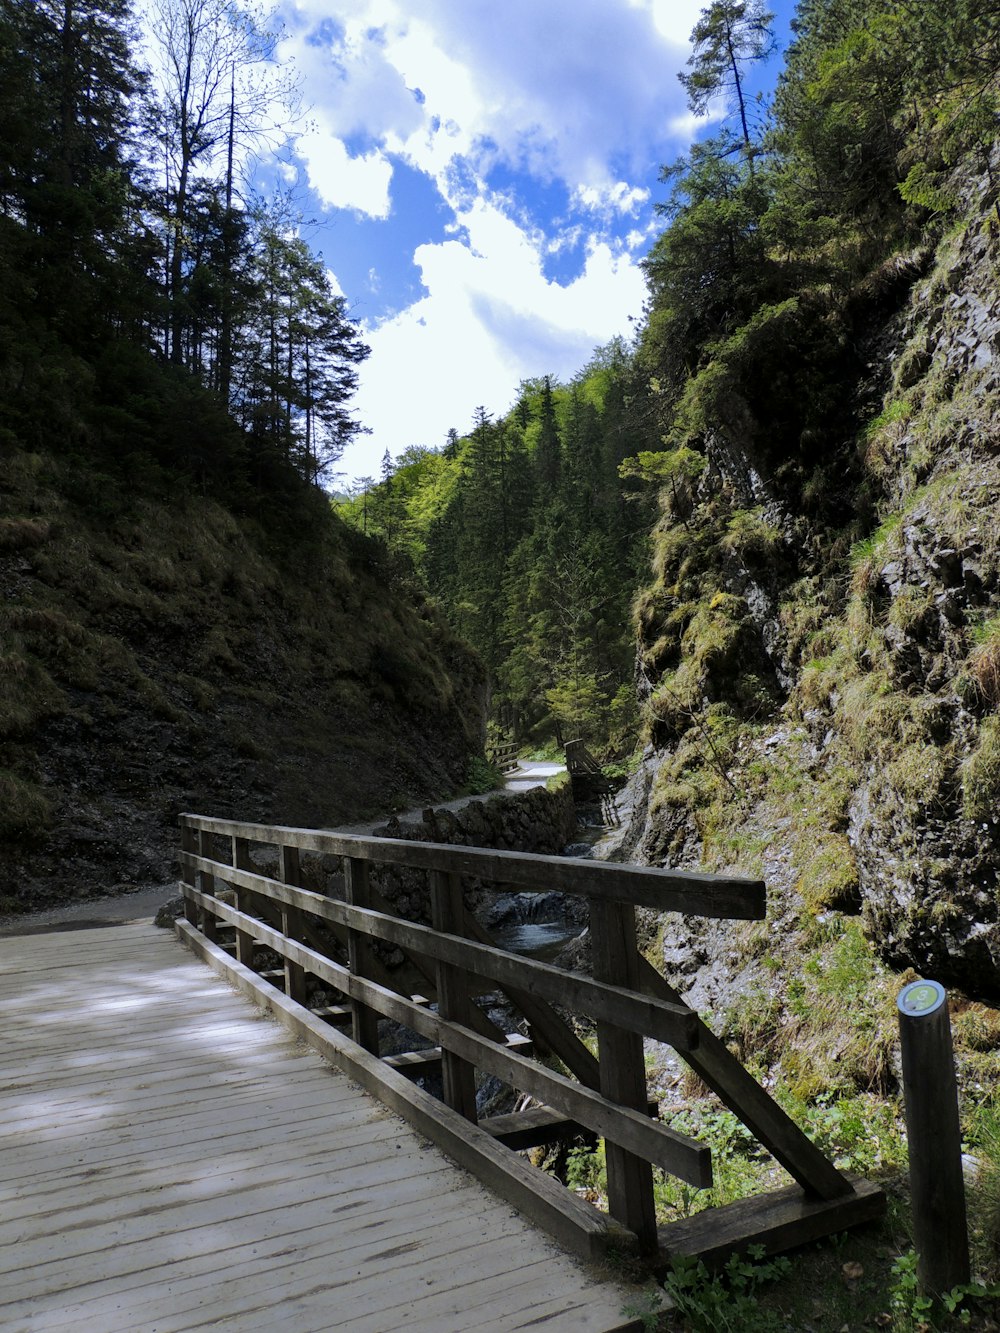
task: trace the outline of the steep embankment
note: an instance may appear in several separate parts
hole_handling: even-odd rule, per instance
[[[1000,522],[1000,301],[996,286],[997,220],[989,177],[968,171],[961,177],[962,218],[933,246],[897,257],[855,297],[855,375],[843,383],[844,401],[857,427],[823,463],[828,492],[822,509],[791,498],[782,462],[768,464],[731,422],[706,439],[706,466],[683,506],[668,492],[655,538],[656,578],[638,602],[640,688],[649,741],[617,852],[647,862],[734,868],[767,878],[771,903],[766,927],[651,920],[659,955],[696,1007],[714,1010],[725,1033],[746,1054],[780,1066],[792,1093],[806,1097],[836,1089],[892,1086],[893,1000],[903,971],[914,968],[988,1005],[1000,999]],[[988,1059],[998,1040],[995,1014],[981,1003],[964,1003],[956,1025],[964,1060]]]
[[[176,815],[185,808],[294,824],[338,823],[460,787],[469,756],[481,748],[485,689],[481,665],[412,588],[400,586],[374,546],[332,518],[319,494],[304,487],[299,502],[268,522],[239,517],[180,481],[172,495],[108,467],[100,478],[48,452],[25,450],[8,434],[0,474],[0,829],[3,839],[1,901],[6,910],[170,878]]]

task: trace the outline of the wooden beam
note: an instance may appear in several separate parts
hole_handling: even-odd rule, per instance
[[[600,1086],[599,1062],[571,1028],[547,1002],[516,987],[504,986],[503,991],[527,1021],[535,1037],[560,1059],[569,1071],[586,1086],[596,1089]],[[489,947],[497,947],[489,933],[469,911],[465,913],[465,935]]]
[[[876,1220],[885,1213],[886,1195],[878,1185],[859,1178],[852,1178],[850,1194],[835,1199],[821,1200],[808,1197],[800,1187],[794,1186],[712,1208],[659,1229],[660,1248],[669,1256],[687,1255],[700,1258],[709,1266],[720,1267],[732,1254],[745,1252],[750,1245],[762,1245],[766,1254],[779,1253],[860,1224]]]
[[[477,1120],[475,1068],[455,1053],[445,1049],[443,1053],[442,1070],[444,1101],[454,1110],[473,1123]],[[432,870],[429,877],[432,924],[437,932],[455,933],[460,930],[464,912],[461,880],[459,876]],[[468,973],[459,967],[439,962],[437,972],[438,1011],[441,1017],[465,1027],[469,1026],[471,1005]]]
[[[197,849],[200,856],[205,859],[212,859],[212,835],[201,830],[196,836]],[[197,883],[199,888],[207,895],[214,896],[214,878],[210,872],[203,871],[199,873]],[[205,912],[202,918],[202,927],[207,938],[213,941],[216,937],[216,921],[210,912]]]
[[[300,855],[297,848],[282,845],[279,850],[280,878],[285,884],[301,886],[301,874]],[[305,971],[297,965],[285,960],[285,993],[296,1002],[305,1005],[307,996]],[[302,915],[300,909],[289,905],[281,905],[281,932],[291,939],[301,939]]]
[[[653,1191],[652,1169],[648,1161],[618,1144],[608,1143],[605,1148],[610,1214],[636,1234],[642,1252],[655,1253],[657,1246],[657,1229]],[[594,978],[631,988],[638,988],[638,950],[633,906],[592,900],[590,911]],[[605,1021],[597,1024],[600,1063],[601,1091],[610,1101],[639,1110],[646,1107],[647,1093],[642,1036]]]
[[[405,1073],[409,1077],[421,1077],[441,1071],[442,1051],[440,1047],[431,1047],[424,1050],[404,1052],[382,1058],[386,1064]],[[508,1036],[506,1046],[524,1056],[532,1054],[532,1043],[530,1039],[515,1033]]]
[[[369,864],[356,858],[344,858],[345,900],[353,906],[364,909],[370,906]],[[359,1001],[352,1001],[354,1040],[366,1050],[375,1055],[379,1055],[378,1013]],[[349,969],[354,975],[371,978],[373,952],[369,938],[352,929],[348,929],[347,936]]]
[[[534,1107],[525,1111],[487,1118],[479,1121],[481,1128],[512,1150],[519,1151],[582,1137],[588,1138],[593,1144],[597,1137],[573,1120],[550,1107]]]
[[[252,874],[249,840],[234,834],[231,839],[233,870],[238,873],[230,875],[229,882],[235,886],[237,905],[241,912],[247,913],[253,903],[253,897],[246,890],[254,886],[241,884],[238,878],[239,874]],[[254,939],[252,933],[237,926],[236,933],[236,958],[242,964],[253,969]]]
[[[750,1130],[792,1177],[811,1194],[822,1199],[843,1198],[853,1192],[851,1183],[761,1086],[704,1022],[699,1017],[699,1039],[696,1049],[682,1054],[685,1061],[719,1098]],[[680,994],[642,957],[639,966],[639,982],[643,989],[666,1000],[681,1002]]]
[[[766,907],[764,881],[741,877],[644,867],[629,867],[591,860],[393,839],[366,838],[279,826],[258,825],[185,814],[181,818],[196,828],[262,842],[292,845],[303,851],[345,856],[426,870],[440,870],[538,891],[554,891],[682,913],[727,919],[764,919]]]
[[[661,1124],[651,1122],[638,1111],[615,1105],[597,1093],[491,1042],[374,983],[351,975],[349,970],[281,936],[279,932],[219,902],[219,914],[224,919],[253,931],[259,942],[296,961],[350,995],[482,1069],[486,1070],[544,1103],[553,1105],[599,1134],[639,1155],[698,1188],[707,1188],[711,1182],[711,1155],[707,1148]],[[201,899],[201,893],[185,885],[185,893]]]
[[[237,870],[229,872],[232,881],[278,902],[289,902],[326,919],[330,919],[424,956],[474,972],[477,976],[554,1002],[684,1050],[696,1041],[700,1023],[696,1014],[684,1004],[669,1002],[607,984],[541,962],[509,954],[505,951],[438,933],[432,929],[372,911],[364,911],[314,893],[284,885],[267,877]],[[230,868],[210,862],[209,866],[221,876]],[[196,869],[202,868],[198,857],[194,859]],[[189,855],[181,852],[182,862]]]
[[[473,1172],[482,1182],[573,1251],[587,1259],[601,1259],[610,1247],[627,1249],[633,1241],[626,1232],[544,1173],[536,1170],[479,1128],[447,1108],[344,1035],[332,1030],[279,992],[263,988],[253,973],[210,943],[186,921],[177,922],[177,935],[186,945],[262,1007],[275,1015],[292,1031],[409,1122],[461,1166]]]

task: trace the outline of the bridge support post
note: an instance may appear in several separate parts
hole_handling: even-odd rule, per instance
[[[372,905],[368,863],[364,859],[348,857],[344,859],[345,899],[349,905],[369,910]],[[355,1041],[372,1054],[379,1055],[378,1026],[378,1014],[368,1006],[352,999],[352,1034]],[[367,937],[355,930],[348,929],[348,963],[351,974],[364,978],[372,977],[372,946]]]
[[[251,934],[237,927],[236,932],[236,960],[249,968],[253,969],[254,938]],[[248,841],[244,838],[232,836],[232,862],[235,869],[253,871],[253,866],[250,856]],[[237,886],[235,892],[237,907],[240,912],[247,913],[251,904],[249,891]]]
[[[212,835],[202,830],[197,833],[197,845],[198,853],[203,859],[213,860]],[[209,910],[204,909],[202,913],[202,930],[208,940],[215,942],[217,938],[217,919]],[[203,870],[198,873],[199,887],[204,894],[215,897],[214,876]]]
[[[648,1161],[607,1140],[605,1144],[610,1215],[637,1235],[641,1251],[655,1253],[658,1243],[654,1203],[652,1168]],[[628,904],[590,899],[590,913],[594,979],[633,990],[639,990],[639,963],[634,908]],[[607,1022],[597,1022],[600,1065],[600,1092],[615,1103],[646,1113],[648,1103],[642,1035],[619,1028]]]
[[[187,853],[196,854],[198,850],[197,833],[190,825],[182,820],[181,829],[181,849]],[[184,897],[184,915],[189,924],[197,929],[199,925],[199,909],[191,899]],[[193,887],[196,885],[196,872],[186,865],[182,865],[182,878],[184,883]]]
[[[299,1004],[306,1005],[306,970],[297,964],[285,959],[285,994]],[[301,887],[301,870],[299,849],[282,843],[280,847],[280,872],[282,881],[286,884]],[[299,909],[282,904],[280,909],[282,933],[288,938],[297,942],[301,940],[302,930],[302,915]]]
[[[463,935],[464,906],[460,876],[439,871],[430,871],[429,878],[431,901],[432,923],[435,930],[454,935]],[[470,1121],[477,1123],[474,1066],[452,1052],[442,1049],[442,1070],[444,1098],[449,1106]],[[471,1027],[469,977],[465,970],[439,962],[437,969],[438,1012],[441,1018]]]

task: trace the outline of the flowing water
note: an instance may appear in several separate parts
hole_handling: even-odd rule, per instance
[[[490,933],[497,946],[539,961],[551,961],[569,941],[577,937],[584,928],[580,924],[565,920],[552,922],[514,922],[501,926],[490,927]]]

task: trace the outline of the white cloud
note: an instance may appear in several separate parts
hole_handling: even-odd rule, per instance
[[[348,209],[375,218],[384,218],[389,215],[391,204],[389,189],[393,170],[391,163],[380,150],[374,149],[363,155],[351,156],[342,140],[333,134],[321,116],[315,120],[314,127],[299,136],[295,150],[305,160],[310,185],[326,207]]]
[[[687,60],[689,35],[705,0],[508,0],[501,8],[490,0],[339,0],[334,13],[331,0],[285,0],[288,33],[282,51],[297,60],[320,129],[299,139],[297,150],[322,201],[382,219],[392,214],[392,165],[397,161],[427,175],[455,217],[441,220],[445,240],[413,234],[412,251],[424,294],[411,305],[365,327],[373,355],[362,367],[357,415],[374,433],[349,451],[343,465],[351,473],[376,472],[384,448],[396,453],[411,443],[440,444],[450,426],[466,430],[478,403],[499,414],[510,406],[520,379],[548,372],[568,379],[585,363],[594,347],[630,330],[629,321],[640,316],[647,292],[637,258],[650,236],[650,186],[660,162],[677,157],[701,123],[687,116],[676,73]],[[582,268],[571,281],[548,281],[544,263],[573,252],[582,255]],[[535,192],[555,184],[562,192],[561,216],[539,223]],[[505,169],[505,194],[490,193],[486,183],[497,167]],[[394,215],[393,229],[405,232],[405,215]],[[387,283],[381,297],[390,306],[394,296]]]
[[[470,160],[480,173],[493,161],[602,195],[621,184],[621,163],[644,161],[652,144],[664,142],[670,122],[683,107],[683,94],[672,73],[680,67],[698,7],[694,0],[679,5],[649,0],[508,0],[502,10],[481,0],[423,0],[417,10],[399,0],[346,0],[338,6],[339,27],[329,23],[329,0],[299,0],[290,13],[290,34],[281,48],[286,58],[294,55],[315,105],[335,135],[348,138],[361,132],[437,179],[457,160]],[[318,143],[301,145],[313,172]]]
[[[669,122],[670,131],[677,139],[690,142],[699,131],[713,124],[720,123],[727,119],[728,112],[723,103],[719,102],[713,104],[705,114],[699,115],[689,111],[673,116]]]
[[[623,181],[619,181],[602,189],[589,186],[578,186],[573,197],[576,204],[593,212],[600,213],[617,214],[622,216],[633,215],[650,197],[650,191],[643,187],[634,187]]]
[[[494,201],[481,198],[458,217],[464,238],[419,246],[415,255],[428,294],[404,311],[364,332],[373,354],[362,368],[357,413],[374,434],[350,449],[342,464],[352,476],[373,472],[385,448],[395,455],[411,443],[439,445],[451,426],[467,431],[476,405],[484,404],[491,413],[502,413],[511,405],[520,380],[548,372],[569,379],[586,361],[595,347],[629,331],[629,317],[639,316],[646,291],[641,272],[632,259],[598,238],[590,240],[583,272],[566,286],[546,279],[543,271],[544,237],[521,229]]]

